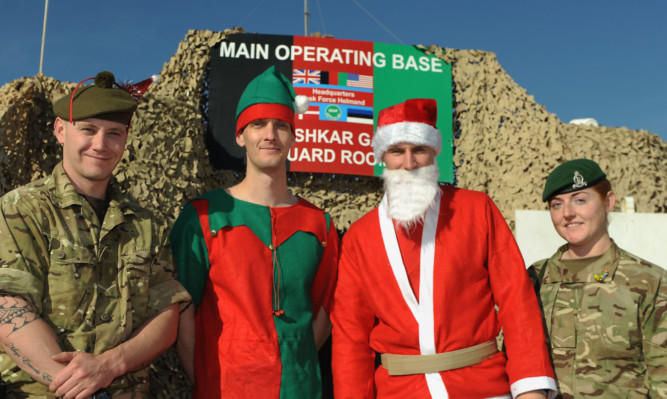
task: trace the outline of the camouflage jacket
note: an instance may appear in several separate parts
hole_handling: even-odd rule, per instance
[[[560,260],[567,248],[565,244],[549,259],[534,263],[529,271],[538,277],[543,266],[547,266],[539,283],[541,301],[545,323],[548,332],[552,357],[562,398],[598,397],[605,398],[667,398],[667,272],[613,245],[600,257],[577,260]]]
[[[143,322],[171,303],[186,304],[191,299],[182,286],[174,279],[169,248],[165,247],[168,237],[164,228],[157,224],[150,213],[124,198],[112,182],[110,186],[111,202],[101,224],[91,205],[73,187],[62,166],[58,164],[51,175],[9,192],[0,199],[0,291],[22,296],[53,329],[64,352],[76,350],[99,354],[124,342]],[[11,358],[0,350],[0,375],[9,393],[51,397],[46,386],[36,382],[18,368]],[[147,391],[147,369],[143,369],[114,380],[109,391],[115,394]]]

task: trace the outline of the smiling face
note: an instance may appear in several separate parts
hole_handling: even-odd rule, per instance
[[[568,242],[568,247],[574,257],[589,257],[603,254],[610,242],[607,227],[607,214],[613,209],[615,202],[615,195],[611,190],[604,197],[592,188],[588,188],[574,192],[557,195],[549,200],[549,208],[553,225],[560,236]]]
[[[63,147],[63,168],[79,192],[102,199],[108,183],[113,171],[122,158],[127,139],[127,126],[118,122],[92,118],[75,121],[71,123],[56,117],[55,126],[55,133],[58,141]],[[101,191],[102,197],[98,196]]]
[[[249,123],[236,138],[237,144],[246,149],[247,162],[248,168],[259,171],[268,172],[276,170],[281,171],[286,168],[286,160],[290,150],[295,141],[295,138],[289,123],[280,119],[257,119]]]
[[[435,150],[431,147],[423,145],[417,145],[410,143],[400,143],[389,146],[383,155],[382,159],[388,170],[395,170],[400,169],[407,170],[412,170],[434,164],[436,155]]]

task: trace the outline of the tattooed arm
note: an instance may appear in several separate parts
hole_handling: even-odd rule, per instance
[[[130,372],[148,367],[154,359],[171,346],[176,340],[179,317],[179,305],[175,303],[167,306],[140,326],[127,341],[99,355],[95,355],[83,352],[63,352],[53,357],[57,361],[69,364],[55,376],[48,388],[58,396],[77,397],[89,397],[100,388],[108,387],[115,378]]]
[[[63,369],[64,365],[53,360],[51,356],[61,352],[55,334],[48,324],[37,315],[30,304],[20,296],[0,292],[0,346],[16,363],[22,369],[37,381],[48,386],[56,375]]]

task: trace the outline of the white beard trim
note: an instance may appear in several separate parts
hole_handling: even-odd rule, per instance
[[[438,168],[435,164],[416,169],[411,171],[405,170],[384,170],[382,176],[383,182],[388,201],[388,205],[387,212],[389,217],[394,220],[401,226],[408,230],[419,223],[423,223],[424,218],[429,207],[434,207],[436,195],[440,189],[438,184],[439,172]]]

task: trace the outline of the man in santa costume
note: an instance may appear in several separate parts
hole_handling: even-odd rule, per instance
[[[193,297],[196,314],[191,309],[183,314],[179,334],[178,348],[186,370],[194,382],[194,398],[319,398],[323,394],[317,351],[330,332],[328,313],[335,283],[338,252],[338,235],[329,215],[308,202],[291,194],[287,189],[286,160],[294,141],[294,111],[302,113],[307,109],[307,101],[300,103],[289,80],[272,66],[248,84],[241,97],[237,109],[236,143],[246,150],[247,173],[239,184],[206,193],[186,204],[171,233],[172,250],[178,266],[180,280]]]
[[[387,164],[382,176],[386,193],[379,206],[354,223],[344,236],[332,316],[334,392],[336,399],[355,398],[541,398],[556,396],[556,386],[544,335],[539,308],[519,250],[502,215],[487,194],[438,184],[436,157],[441,152],[441,135],[436,126],[436,100],[412,99],[380,111],[373,147],[376,159]],[[505,352],[499,351],[495,340],[503,328]]]

